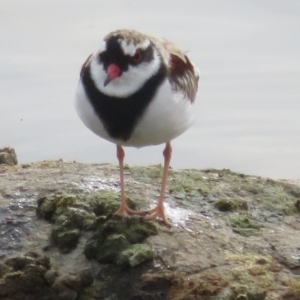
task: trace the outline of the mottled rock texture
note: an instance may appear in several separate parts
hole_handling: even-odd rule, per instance
[[[300,300],[300,186],[283,181],[235,173],[228,170],[170,170],[166,200],[166,210],[173,228],[167,228],[158,221],[148,222],[136,217],[125,219],[114,217],[112,213],[118,207],[119,195],[119,182],[118,167],[106,164],[91,165],[58,161],[47,161],[32,164],[11,166],[0,165],[0,299],[74,299],[155,300],[159,299],[182,300]],[[126,166],[126,192],[130,206],[139,209],[150,208],[158,199],[162,166],[140,167]]]

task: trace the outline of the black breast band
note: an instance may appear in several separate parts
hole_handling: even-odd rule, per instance
[[[83,70],[81,77],[88,98],[94,109],[94,110],[103,123],[105,128],[110,136],[116,139],[120,139],[125,141],[129,139],[139,119],[144,113],[149,104],[154,97],[160,85],[162,84],[166,77],[166,70],[163,64],[162,65],[158,72],[154,75],[136,92],[126,98],[119,98],[106,95],[97,89],[91,77],[90,65]]]

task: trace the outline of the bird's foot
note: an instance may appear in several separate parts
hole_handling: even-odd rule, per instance
[[[144,220],[148,221],[153,220],[157,218],[161,218],[163,222],[167,227],[171,227],[171,225],[165,215],[164,208],[163,206],[158,205],[154,208],[149,210],[139,211],[131,209],[126,205],[125,206],[121,205],[118,210],[113,214],[124,217],[128,217],[130,215],[137,215],[144,216]]]
[[[139,211],[131,209],[126,205],[124,206],[121,205],[118,210],[113,214],[116,215],[117,215],[125,217],[129,215],[141,215],[143,216],[147,214],[149,212],[147,211]]]
[[[148,215],[143,218],[148,221],[153,220],[157,218],[161,218],[163,222],[167,227],[171,227],[171,225],[169,221],[168,220],[165,215],[164,208],[162,205],[157,205],[157,206],[150,210],[146,211],[146,212]]]

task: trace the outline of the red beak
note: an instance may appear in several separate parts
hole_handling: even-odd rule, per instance
[[[104,87],[106,86],[113,80],[121,75],[121,71],[119,67],[115,64],[110,64],[107,69],[106,71],[107,75],[107,77],[104,83]]]

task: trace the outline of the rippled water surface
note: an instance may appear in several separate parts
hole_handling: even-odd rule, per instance
[[[103,36],[110,31],[119,28],[133,28],[143,32],[165,37],[173,41],[186,51],[201,71],[200,89],[197,100],[201,102],[201,110],[198,121],[190,130],[173,142],[174,153],[171,165],[176,168],[228,168],[241,172],[273,177],[300,178],[300,84],[300,40],[299,36],[300,20],[300,5],[298,0],[284,1],[237,1],[171,1],[145,0],[112,1],[46,0],[17,1],[0,0],[0,147],[9,146],[16,148],[20,163],[46,159],[78,160],[84,162],[116,162],[114,146],[95,136],[81,124],[73,109],[73,99],[80,67],[88,55],[97,49]],[[128,149],[126,159],[128,164],[156,164],[162,162],[162,146],[142,149]]]

